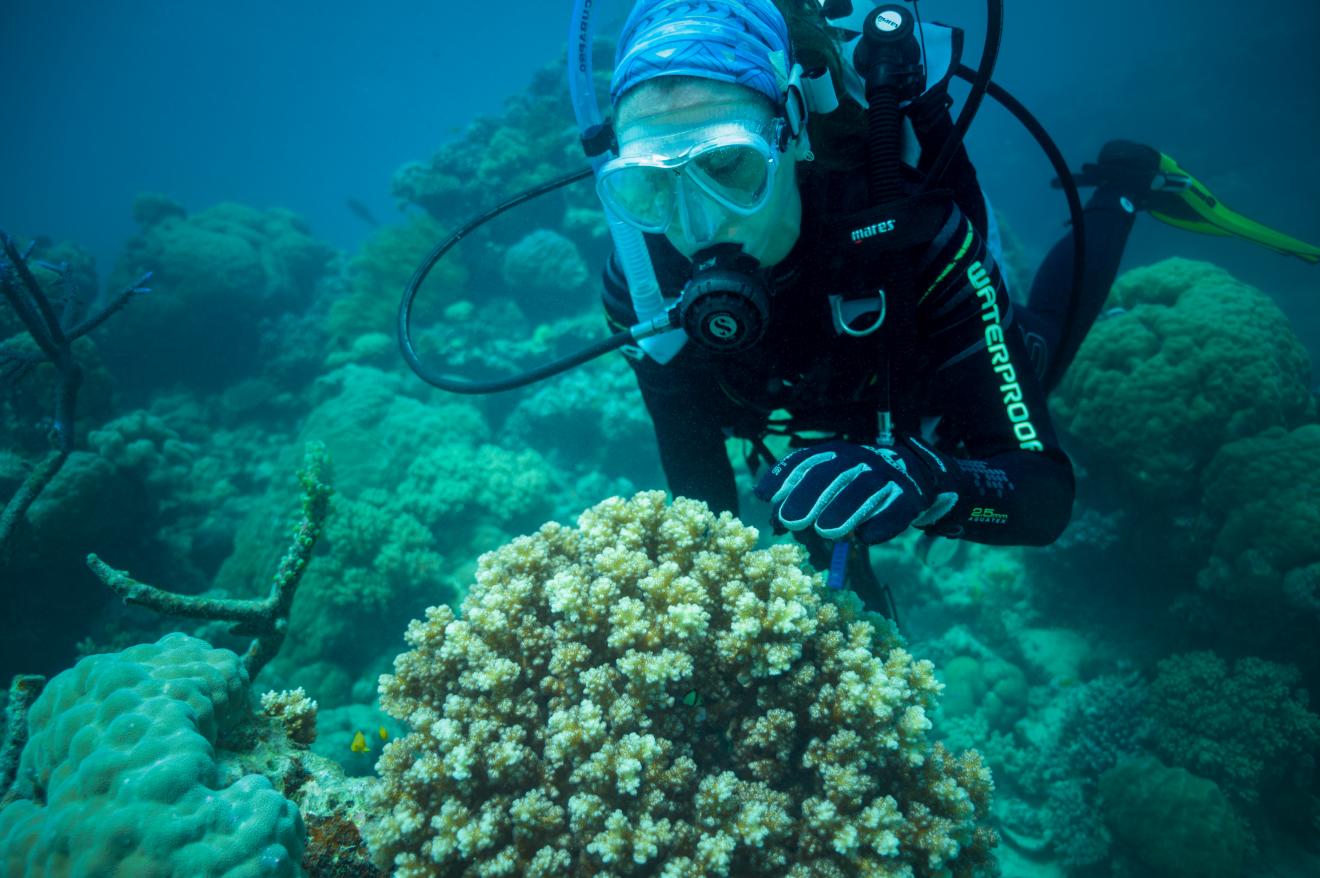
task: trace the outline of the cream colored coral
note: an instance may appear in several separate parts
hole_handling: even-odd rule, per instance
[[[309,746],[315,741],[317,734],[316,725],[318,702],[309,698],[302,686],[292,690],[270,690],[262,695],[260,701],[263,712],[278,721],[291,741],[300,745]]]
[[[890,626],[861,620],[855,606],[832,603],[794,545],[755,550],[757,532],[696,502],[652,492],[605,502],[582,514],[575,529],[553,523],[484,556],[460,613],[438,606],[407,628],[408,650],[381,681],[382,706],[413,729],[386,746],[378,764],[385,819],[368,834],[377,861],[400,876],[479,875],[659,875],[669,878],[754,874],[777,875],[972,876],[989,863],[994,834],[977,826],[987,813],[991,778],[974,753],[956,757],[928,741],[929,713],[939,689],[930,663],[913,659]]]

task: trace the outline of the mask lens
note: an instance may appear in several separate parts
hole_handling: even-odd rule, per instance
[[[673,213],[675,175],[673,171],[656,167],[634,166],[618,168],[603,175],[600,180],[600,192],[602,199],[623,219],[644,231],[662,232],[666,228]]]
[[[712,195],[737,210],[751,211],[760,207],[768,193],[770,161],[767,155],[753,146],[744,144],[732,144],[704,150],[691,160],[689,168],[694,180]]]

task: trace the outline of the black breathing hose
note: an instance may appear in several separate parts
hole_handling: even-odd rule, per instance
[[[544,194],[591,176],[593,171],[589,167],[554,179],[519,194],[490,210],[470,220],[439,244],[418,267],[405,288],[398,313],[397,332],[401,353],[410,367],[422,380],[435,387],[459,394],[487,394],[520,388],[568,370],[629,343],[633,338],[631,330],[623,330],[580,351],[524,373],[506,379],[475,381],[446,377],[432,371],[422,363],[414,347],[411,334],[411,315],[417,293],[432,269],[447,252],[473,230],[509,210]]]
[[[1084,211],[1074,178],[1063,155],[1044,127],[1026,107],[1004,88],[992,82],[987,87],[988,94],[1010,112],[1033,137],[1046,155],[1052,166],[1068,203],[1074,252],[1069,303],[1061,333],[1051,357],[1048,371],[1041,381],[1046,388],[1052,387],[1059,377],[1056,373],[1062,361],[1058,354],[1068,348],[1073,332],[1076,313],[1080,306],[1081,292],[1086,272],[1086,240]],[[966,65],[960,65],[955,72],[961,78],[968,81],[979,79],[979,73]]]
[[[987,32],[979,68],[972,82],[971,89],[951,133],[931,165],[925,185],[926,190],[935,188],[955,156],[969,129],[991,84],[1001,45],[1003,32],[1004,8],[1003,0],[987,0]]]

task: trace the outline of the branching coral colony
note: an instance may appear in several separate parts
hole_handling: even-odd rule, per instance
[[[703,503],[649,491],[627,500],[614,497],[581,514],[576,529],[553,523],[484,556],[460,612],[435,606],[405,634],[409,646],[379,683],[383,709],[413,729],[387,745],[377,767],[382,779],[372,806],[383,816],[365,829],[378,865],[400,878],[464,874],[542,876],[597,875],[687,878],[761,874],[800,878],[849,875],[967,878],[993,872],[994,833],[986,825],[992,780],[976,752],[953,754],[927,736],[938,689],[931,663],[912,658],[893,629],[862,619],[855,604],[829,602],[793,545],[756,550],[757,533],[727,513],[717,517]]]
[[[147,292],[148,272],[128,285],[91,316],[80,321],[76,295],[68,295],[58,310],[32,271],[32,245],[22,252],[4,231],[0,229],[0,292],[13,308],[39,352],[27,353],[0,343],[0,380],[10,387],[44,360],[53,365],[58,374],[52,434],[53,450],[34,467],[0,513],[0,557],[4,554],[13,534],[31,506],[61,469],[76,444],[75,422],[78,393],[84,376],[73,352],[73,344],[126,306],[134,296]],[[67,277],[67,267],[41,264],[56,273],[59,284]]]

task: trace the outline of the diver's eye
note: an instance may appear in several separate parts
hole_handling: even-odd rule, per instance
[[[768,165],[766,157],[755,148],[743,145],[732,145],[709,150],[694,158],[692,164],[709,185],[723,196],[740,205],[755,203],[764,195],[768,178]]]

